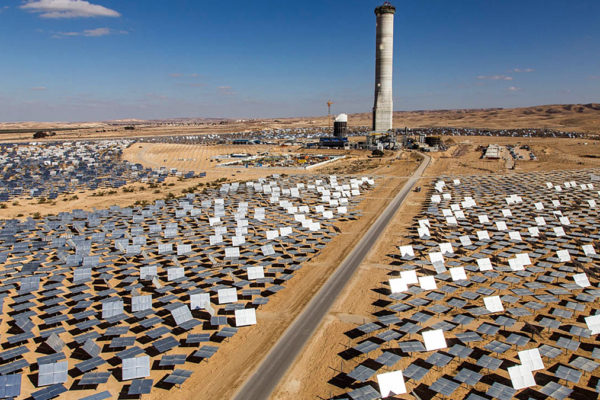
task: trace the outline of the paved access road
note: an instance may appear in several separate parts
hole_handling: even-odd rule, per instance
[[[424,154],[424,158],[421,164],[411,177],[367,232],[308,304],[303,311],[288,328],[258,367],[235,396],[235,400],[251,400],[268,399],[270,395],[278,383],[316,329],[336,299],[365,257],[371,249],[410,191],[430,162],[430,157]]]

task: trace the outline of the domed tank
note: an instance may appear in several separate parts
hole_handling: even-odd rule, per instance
[[[343,113],[341,113],[335,118],[334,123],[334,137],[346,137],[347,133],[347,122],[348,118],[347,114]]]

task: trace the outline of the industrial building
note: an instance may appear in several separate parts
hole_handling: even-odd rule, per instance
[[[231,142],[232,144],[237,145],[250,145],[259,144],[262,142],[258,139],[243,139],[239,138],[237,139],[233,139]]]
[[[319,141],[319,147],[341,148],[345,148],[349,145],[348,140],[346,137],[321,137]]]
[[[333,133],[334,137],[346,137],[347,135],[347,124],[348,118],[347,114],[342,113],[337,116],[334,122],[334,129]]]
[[[442,143],[441,138],[440,136],[426,136],[424,140],[427,145],[431,147],[435,147],[439,148],[440,147]]]
[[[393,64],[393,36],[395,7],[386,1],[383,5],[375,8],[376,22],[376,50],[374,103],[372,117],[372,131],[366,135],[366,141],[360,144],[355,142],[355,147],[371,150],[377,149],[382,150],[386,149],[395,150],[402,146],[397,142],[396,134],[393,130],[393,94],[392,86]],[[348,116],[345,114],[339,114],[334,121],[333,136],[320,138],[319,147],[348,147],[350,143],[346,140]],[[329,111],[333,102],[327,101]]]
[[[393,65],[393,35],[395,7],[386,1],[385,3],[374,10],[376,17],[376,51],[374,103],[372,121],[372,133],[368,134],[366,140],[366,148],[371,150],[396,149],[400,147],[397,142],[395,133],[392,132],[393,122],[393,92],[392,87]]]
[[[386,1],[383,5],[375,8],[376,22],[376,57],[375,80],[375,94],[373,112],[373,131],[381,133],[384,133],[391,129],[393,124],[393,101],[392,86],[393,64],[393,36],[395,7]]]
[[[500,152],[501,148],[499,145],[495,144],[489,144],[483,156],[483,158],[488,159],[499,159],[500,157]]]

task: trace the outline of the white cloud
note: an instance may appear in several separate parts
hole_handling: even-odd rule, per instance
[[[230,86],[218,86],[217,88],[221,94],[226,95],[232,95],[236,93],[232,91],[232,87]]]
[[[181,73],[171,73],[170,76],[174,78],[183,78],[185,77],[196,78],[200,77],[200,74],[196,73],[185,74]]]
[[[179,82],[175,84],[180,87],[197,88],[203,88],[207,85],[206,84],[197,82]]]
[[[84,36],[93,37],[103,36],[108,35],[112,32],[109,28],[95,28],[97,29],[92,29],[84,30],[83,33]]]
[[[524,72],[525,73],[529,73],[535,71],[533,68],[523,68],[525,69],[519,68],[515,68],[511,71],[518,73]]]
[[[31,87],[31,90],[34,91],[44,91],[48,89],[44,86],[38,86],[36,87]]]
[[[52,35],[53,38],[60,38],[74,36],[80,36],[81,34],[81,32],[59,32]]]
[[[29,0],[19,8],[36,13],[39,13],[42,18],[66,18],[89,17],[120,17],[121,14],[114,10],[98,5],[90,3],[84,0]]]
[[[515,86],[512,86],[508,87],[508,90],[512,92],[520,91],[522,89],[520,88]]]
[[[484,75],[481,75],[477,76],[477,79],[483,80],[487,79],[488,80],[504,80],[511,81],[513,78],[509,76],[503,75],[496,75],[488,76]]]
[[[56,33],[51,37],[57,38],[72,37],[77,36],[94,37],[98,37],[105,36],[113,34],[127,34],[127,31],[115,31],[108,28],[97,28],[93,29],[89,29],[81,31],[67,32],[60,32]]]

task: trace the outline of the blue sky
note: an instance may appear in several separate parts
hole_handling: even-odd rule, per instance
[[[325,115],[327,99],[334,101],[333,112],[369,112],[373,103],[375,20],[373,10],[382,0],[295,1],[231,0],[226,2],[203,0],[0,0],[0,121],[81,121],[129,118],[218,117],[248,118]],[[600,1],[596,0],[485,0],[405,0],[395,1],[394,110],[457,108],[507,107],[559,103],[600,102]]]

